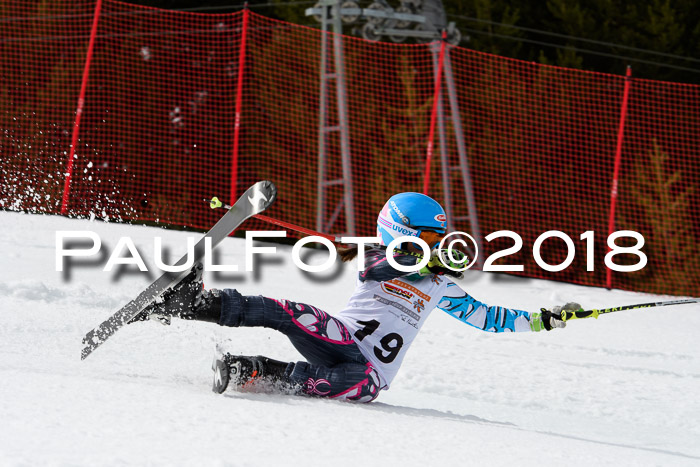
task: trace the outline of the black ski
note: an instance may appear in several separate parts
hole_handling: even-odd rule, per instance
[[[274,201],[276,197],[276,187],[271,181],[261,181],[250,187],[212,228],[196,243],[194,254],[196,262],[201,260],[204,255],[205,238],[211,238],[212,249],[227,237],[247,219],[267,209]],[[84,348],[81,353],[81,359],[84,359],[118,330],[132,319],[150,304],[164,292],[175,285],[191,271],[186,270],[181,272],[167,272],[157,279],[136,297],[98,326],[87,333],[83,339]],[[175,264],[180,265],[187,261],[187,254]]]

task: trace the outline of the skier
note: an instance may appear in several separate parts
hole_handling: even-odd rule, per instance
[[[453,264],[437,248],[446,230],[446,215],[439,203],[425,195],[411,192],[394,195],[386,202],[377,219],[377,235],[381,243],[365,252],[365,270],[359,272],[356,289],[345,308],[334,317],[313,305],[259,296],[245,296],[235,289],[203,290],[201,277],[202,267],[199,263],[162,301],[146,309],[133,320],[157,319],[168,325],[172,316],[233,327],[268,327],[284,333],[306,361],[282,362],[259,356],[222,355],[214,361],[214,392],[223,393],[229,385],[237,388],[273,386],[276,391],[364,402],[373,401],[382,389],[388,389],[397,372],[408,349],[430,313],[437,306],[468,324],[488,332],[514,332],[550,330],[564,327],[566,323],[561,320],[561,311],[582,308],[573,303],[536,313],[483,304],[464,291],[447,276],[462,277],[446,266],[456,267],[462,258],[453,252]],[[395,238],[405,235],[419,237],[431,247],[432,253],[428,265],[414,273],[399,272],[387,263],[386,246]],[[397,263],[413,267],[421,260],[413,243],[406,243],[393,254]],[[339,249],[341,258],[347,262],[356,255],[356,248]]]

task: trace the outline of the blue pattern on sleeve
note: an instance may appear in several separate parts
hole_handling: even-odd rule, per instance
[[[460,321],[488,332],[516,332],[515,325],[516,318],[523,317],[530,322],[530,313],[520,310],[516,310],[498,306],[490,306],[479,301],[472,297],[465,292],[462,296],[444,296],[439,302],[438,307]],[[448,284],[450,286],[456,284]]]

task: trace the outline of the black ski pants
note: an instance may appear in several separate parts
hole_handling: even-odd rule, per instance
[[[361,353],[352,336],[342,322],[325,312],[311,305],[284,300],[280,301],[262,296],[244,296],[234,289],[223,289],[222,294],[222,312],[219,324],[223,326],[240,327],[264,327],[274,329],[286,335],[294,346],[306,360],[289,364],[286,373],[291,383],[300,386],[306,394],[317,396],[367,402],[374,400],[380,391],[379,378],[376,371]]]

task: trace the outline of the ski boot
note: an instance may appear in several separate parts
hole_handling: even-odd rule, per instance
[[[212,392],[223,394],[229,386],[238,391],[255,388],[270,389],[277,385],[281,390],[287,378],[285,374],[288,363],[274,360],[263,356],[235,356],[227,353],[216,358],[213,363],[212,368],[214,373]]]
[[[137,321],[154,320],[164,325],[169,325],[173,316],[183,319],[204,321],[218,323],[221,313],[221,299],[219,290],[204,290],[202,276],[203,267],[201,263],[196,263],[185,277],[177,284],[163,293],[163,295],[132,319],[129,324]]]

